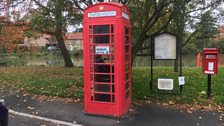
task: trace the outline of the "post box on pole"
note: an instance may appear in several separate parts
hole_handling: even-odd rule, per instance
[[[211,75],[216,75],[218,72],[218,49],[216,48],[204,48],[203,51],[203,69],[202,67],[203,73],[208,75],[208,80],[207,95],[208,100],[211,96]]]

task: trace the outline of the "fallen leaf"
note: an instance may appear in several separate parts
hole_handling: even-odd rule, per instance
[[[28,106],[27,108],[31,110],[34,110],[36,108]]]

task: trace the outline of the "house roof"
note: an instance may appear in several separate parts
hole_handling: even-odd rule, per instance
[[[220,34],[221,33],[224,33],[224,26],[220,26],[218,30]]]
[[[0,16],[0,23],[11,23],[9,20],[6,16]]]
[[[69,32],[65,34],[65,39],[68,40],[78,40],[76,39],[81,40],[83,39],[83,33],[81,32]]]
[[[52,37],[52,35],[47,34],[43,34],[42,37],[46,39],[51,39]]]

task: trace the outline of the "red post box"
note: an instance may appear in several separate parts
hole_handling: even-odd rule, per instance
[[[124,5],[116,3],[110,2],[103,2],[90,6],[84,10],[83,30],[84,36],[84,92],[85,112],[88,114],[100,115],[104,115],[118,117],[122,116],[127,113],[131,105],[132,83],[131,74],[132,76],[131,65],[131,41],[130,19],[129,12],[128,8]]]
[[[216,48],[204,48],[203,51],[203,73],[206,74],[217,74],[218,70],[218,49]]]

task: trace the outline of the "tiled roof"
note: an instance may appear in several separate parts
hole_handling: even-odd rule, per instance
[[[218,30],[220,34],[221,33],[224,33],[224,26],[220,26]]]
[[[83,33],[81,32],[69,32],[65,34],[65,39],[68,40],[78,40],[76,39],[81,40],[83,39]]]
[[[43,34],[42,37],[46,39],[51,39],[52,37],[52,35],[47,34]]]

